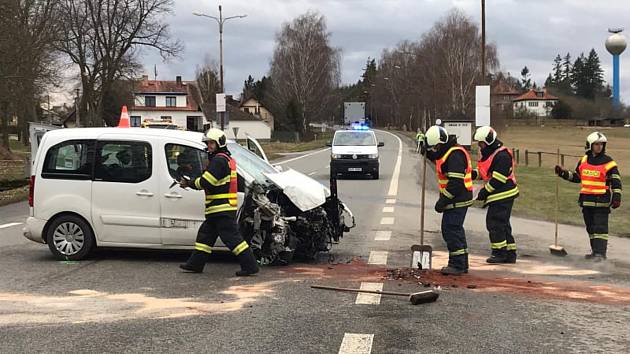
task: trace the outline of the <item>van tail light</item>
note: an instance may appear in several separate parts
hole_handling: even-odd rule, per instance
[[[34,195],[35,181],[35,177],[33,174],[31,177],[30,175],[29,188],[29,195],[28,200],[30,208],[31,207],[33,207],[34,203]]]

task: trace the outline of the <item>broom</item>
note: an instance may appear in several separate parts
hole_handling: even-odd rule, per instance
[[[556,177],[555,200],[555,232],[554,245],[549,246],[550,254],[557,256],[567,256],[567,251],[563,247],[558,245],[559,225],[558,221],[559,215],[559,179],[560,178]],[[557,165],[560,165],[560,150],[558,147],[557,152]]]

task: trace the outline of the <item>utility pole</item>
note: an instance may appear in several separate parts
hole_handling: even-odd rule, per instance
[[[79,104],[79,90],[78,88],[74,91],[76,91],[75,104],[75,124],[76,128],[79,128],[80,126]]]
[[[481,83],[485,85],[486,77],[486,62],[485,58],[486,54],[486,46],[485,13],[485,0],[481,0],[481,24],[482,28],[481,41],[481,68],[482,78]]]
[[[220,63],[220,85],[221,93],[225,93],[224,82],[224,75],[223,52],[223,30],[225,22],[231,19],[240,18],[244,18],[248,15],[242,15],[230,16],[223,19],[222,12],[222,7],[223,6],[219,5],[219,17],[207,15],[206,14],[194,12],[193,15],[197,16],[210,18],[215,20],[219,26],[219,41]],[[225,130],[225,112],[220,112],[220,122],[221,130]]]

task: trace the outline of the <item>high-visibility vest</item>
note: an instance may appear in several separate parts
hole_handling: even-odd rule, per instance
[[[593,195],[601,195],[607,193],[609,187],[607,184],[607,172],[618,165],[614,160],[606,164],[598,165],[593,165],[588,163],[588,154],[582,157],[578,170],[580,174],[581,186],[580,194]]]
[[[465,186],[467,190],[471,191],[473,190],[472,175],[472,166],[471,159],[469,154],[463,147],[459,146],[454,146],[445,153],[442,158],[436,161],[436,169],[440,192],[444,194],[449,180],[448,177],[458,177],[462,178]],[[467,166],[464,175],[460,176],[453,176],[452,173],[442,174],[442,166],[446,161],[451,153],[458,150],[461,151],[466,155]]]
[[[482,161],[478,161],[477,166],[478,171],[481,178],[485,181],[489,181],[492,177],[489,173],[490,166],[492,165],[493,160],[498,153],[505,150],[508,152],[512,160],[512,169],[510,175],[506,177],[508,180],[512,180],[515,185],[516,183],[516,178],[514,172],[516,167],[515,162],[512,151],[503,146],[498,149],[491,155],[487,159]]]
[[[225,153],[217,153],[214,158],[221,157],[227,159],[230,169],[230,173],[227,183],[229,183],[229,187],[226,193],[210,194],[206,194],[206,215],[229,211],[236,211],[238,203],[237,195],[238,191],[238,182],[236,160]]]

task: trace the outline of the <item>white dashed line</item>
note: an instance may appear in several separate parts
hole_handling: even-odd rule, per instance
[[[8,228],[11,227],[15,226],[22,225],[22,223],[9,223],[1,225],[0,224],[0,229]]]
[[[368,261],[368,264],[381,265],[385,265],[387,264],[388,252],[386,251],[371,251],[370,254]]]
[[[374,335],[372,334],[365,334],[345,333],[340,347],[339,354],[370,354],[372,347]]]
[[[392,232],[390,231],[377,231],[375,237],[375,241],[387,241],[391,239],[391,236]]]
[[[395,218],[393,217],[383,217],[381,220],[380,224],[383,225],[393,225],[394,223]]]
[[[381,294],[358,293],[355,303],[357,304],[361,304],[376,305],[380,304],[381,298]],[[382,291],[383,289],[383,283],[378,283],[362,282],[360,288],[361,290]]]
[[[311,176],[317,173],[317,171],[316,171],[309,173],[308,176]]]
[[[396,204],[396,199],[386,199],[386,204]]]
[[[284,164],[297,160],[307,157],[326,151],[327,151],[331,148],[327,148],[319,150],[318,150],[304,155],[286,160],[279,162],[275,163],[276,165],[280,165]]]
[[[382,210],[383,213],[393,213],[394,211],[394,207],[384,207]]]

